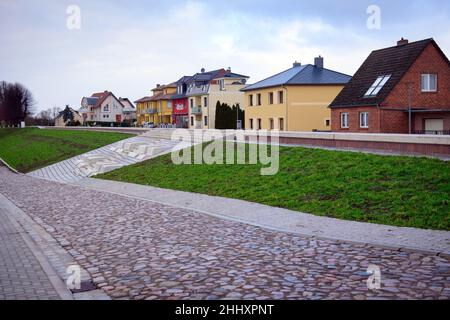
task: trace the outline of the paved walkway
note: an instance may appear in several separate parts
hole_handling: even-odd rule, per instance
[[[240,200],[165,189],[128,183],[95,179],[84,179],[76,184],[87,188],[119,194],[157,202],[164,204],[202,212],[223,218],[246,223],[274,230],[338,240],[383,246],[388,246],[395,249],[406,249],[428,251],[436,254],[440,253],[450,255],[450,231],[427,230],[412,228],[404,228],[375,224],[342,220],[303,213]]]
[[[175,150],[174,147],[180,143],[166,139],[154,138],[144,135],[127,139],[118,142],[69,159],[43,168],[29,173],[30,176],[65,183],[72,183],[94,175],[114,170],[121,167],[137,163],[163,154]],[[178,149],[186,148],[188,144],[178,145]]]
[[[3,204],[5,203],[0,200],[0,300],[56,300],[61,298],[51,281],[48,274],[44,270],[39,260],[36,255],[37,252],[32,250],[29,246],[33,247],[32,243],[28,236],[20,226],[8,217],[9,213]]]
[[[78,263],[90,272],[95,282],[114,298],[135,299],[378,299],[450,299],[450,262],[448,258],[419,252],[403,252],[373,245],[350,243],[291,234],[218,218],[199,212],[144,200],[34,178],[24,175],[16,175],[0,167],[0,192],[48,230],[71,254]],[[381,273],[381,290],[368,290],[366,282],[369,276],[367,269],[369,265],[379,266]]]

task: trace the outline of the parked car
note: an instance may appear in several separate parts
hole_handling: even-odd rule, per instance
[[[144,122],[142,126],[144,128],[156,128],[156,125],[152,122]]]

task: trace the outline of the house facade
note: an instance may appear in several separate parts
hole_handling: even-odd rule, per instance
[[[95,124],[105,126],[112,126],[120,124],[126,119],[126,115],[124,112],[125,107],[121,101],[111,92],[106,91],[99,93],[95,93],[90,97],[84,97],[81,102],[81,111],[84,122],[92,125]]]
[[[136,109],[132,102],[127,98],[125,98],[119,97],[119,100],[122,104],[124,106],[123,111],[123,121],[125,121],[129,123],[130,124],[134,124],[136,121],[137,120]]]
[[[188,85],[192,77],[188,76],[184,76],[176,82],[177,88],[176,94],[172,95],[172,104],[173,108],[172,112],[173,122],[177,128],[189,128],[189,105],[188,98],[186,94]]]
[[[173,121],[172,113],[173,111],[173,103],[172,96],[176,93],[177,87],[176,83],[172,83],[168,85],[157,85],[152,91],[153,95],[142,98],[134,102],[137,104],[137,121],[139,126],[145,123],[151,123],[156,126],[167,125],[172,125]]]
[[[353,78],[331,104],[332,116],[332,130],[338,132],[344,132],[436,134],[450,134],[450,62],[434,40],[430,39],[409,43],[407,39],[401,39],[396,46],[374,51],[370,55],[359,69]]]
[[[218,102],[228,104],[230,107],[239,104],[243,109],[244,101],[244,94],[240,90],[245,87],[246,82],[249,77],[231,72],[231,69],[220,69],[207,72],[203,68],[201,72],[196,74],[189,79],[187,89],[186,95],[188,99],[189,111],[189,128],[194,129],[215,129],[215,120],[216,106]]]
[[[331,113],[328,107],[330,103],[339,93],[352,77],[323,67],[324,61],[322,57],[315,58],[315,64],[301,65],[298,61],[294,63],[292,68],[241,89],[245,94],[245,121],[246,129],[255,130],[306,131],[331,131]]]
[[[82,125],[84,121],[82,114],[67,105],[65,109],[63,111],[59,112],[58,116],[55,119],[55,126],[58,127],[64,127],[69,125],[69,122],[76,123],[80,123],[78,124]],[[72,120],[70,121],[64,121],[64,115],[66,112],[71,114]]]

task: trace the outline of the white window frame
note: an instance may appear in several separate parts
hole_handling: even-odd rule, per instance
[[[223,79],[219,80],[219,84],[220,88],[221,91],[225,91],[225,81],[226,80]]]
[[[369,128],[369,112],[360,112],[359,118],[360,120],[360,128]]]
[[[437,84],[438,79],[438,75],[436,74],[422,74],[421,77],[421,91],[424,92],[437,92],[438,82]],[[433,76],[435,79],[435,88],[431,88],[431,80]]]
[[[390,79],[392,75],[382,75],[384,76],[379,76],[365,94],[364,97],[369,98],[376,97],[381,90],[389,80]]]
[[[349,113],[345,112],[340,114],[340,120],[341,128],[346,129],[350,128],[349,127]]]

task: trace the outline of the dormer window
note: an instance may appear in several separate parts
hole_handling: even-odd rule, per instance
[[[220,90],[224,91],[225,89],[225,83],[224,79],[223,79],[219,80],[219,82]]]
[[[104,107],[104,112],[108,112],[109,110],[109,106],[107,103]]]
[[[376,97],[377,95],[385,85],[391,77],[391,75],[386,75],[378,77],[369,89],[364,96],[366,98]]]

